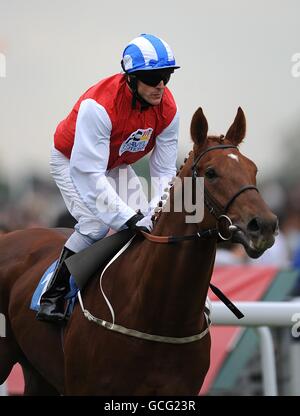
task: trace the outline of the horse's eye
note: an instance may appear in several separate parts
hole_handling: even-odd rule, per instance
[[[205,173],[205,177],[210,180],[217,178],[218,175],[217,175],[216,171],[212,168],[208,168]]]

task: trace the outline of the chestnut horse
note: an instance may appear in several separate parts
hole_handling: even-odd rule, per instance
[[[225,136],[207,136],[208,124],[200,107],[193,116],[191,127],[193,150],[179,173],[178,178],[200,176],[205,178],[205,213],[202,223],[185,223],[186,212],[175,212],[172,200],[170,210],[162,210],[156,222],[152,235],[159,236],[182,236],[182,241],[166,244],[145,239],[140,235],[136,236],[123,255],[117,258],[105,272],[103,282],[104,291],[115,312],[116,324],[143,334],[158,335],[156,340],[121,333],[99,326],[88,320],[82,312],[80,305],[76,304],[73,314],[64,328],[36,320],[35,313],[29,307],[32,295],[39,279],[46,269],[57,257],[67,237],[61,230],[49,229],[32,229],[14,232],[0,237],[0,312],[7,317],[7,338],[0,338],[0,383],[4,382],[15,363],[19,362],[23,368],[25,379],[25,395],[49,394],[82,395],[198,395],[210,364],[210,338],[204,312],[206,299],[214,264],[216,247],[218,240],[216,233],[211,233],[211,238],[201,238],[205,230],[215,230],[219,216],[225,213],[228,217],[227,230],[231,222],[231,240],[242,244],[249,256],[257,258],[273,244],[277,226],[277,219],[263,201],[256,187],[256,165],[239,151],[238,146],[245,137],[246,122],[243,111],[239,108],[235,120]],[[84,307],[97,317],[111,323],[111,313],[99,289],[99,278],[92,278],[82,294]],[[170,191],[171,201],[176,190],[174,185]],[[189,339],[198,333],[204,336]]]

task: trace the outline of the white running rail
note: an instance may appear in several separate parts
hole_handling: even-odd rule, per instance
[[[222,302],[212,302],[211,313],[212,325],[251,327],[255,327],[260,338],[260,348],[262,364],[263,384],[264,395],[269,396],[276,396],[278,394],[275,359],[273,338],[271,332],[270,327],[291,327],[291,335],[297,332],[292,330],[295,325],[300,329],[300,302],[244,302],[235,302],[235,304],[243,313],[245,317],[239,320],[231,312]],[[299,388],[291,382],[291,394],[295,394]],[[300,365],[297,363],[291,363],[291,369],[296,369]]]

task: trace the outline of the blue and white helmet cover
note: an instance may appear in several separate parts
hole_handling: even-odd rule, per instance
[[[127,73],[143,70],[152,70],[166,68],[171,68],[175,69],[180,67],[176,65],[175,58],[171,48],[164,40],[153,35],[147,34],[142,34],[131,41],[124,49],[122,63],[123,70]]]

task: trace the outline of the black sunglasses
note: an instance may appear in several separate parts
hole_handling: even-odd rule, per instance
[[[141,81],[145,84],[149,86],[156,87],[162,80],[165,86],[169,81],[172,73],[173,73],[173,69],[172,71],[168,70],[168,71],[159,70],[155,71],[138,71],[134,73],[137,79]]]

